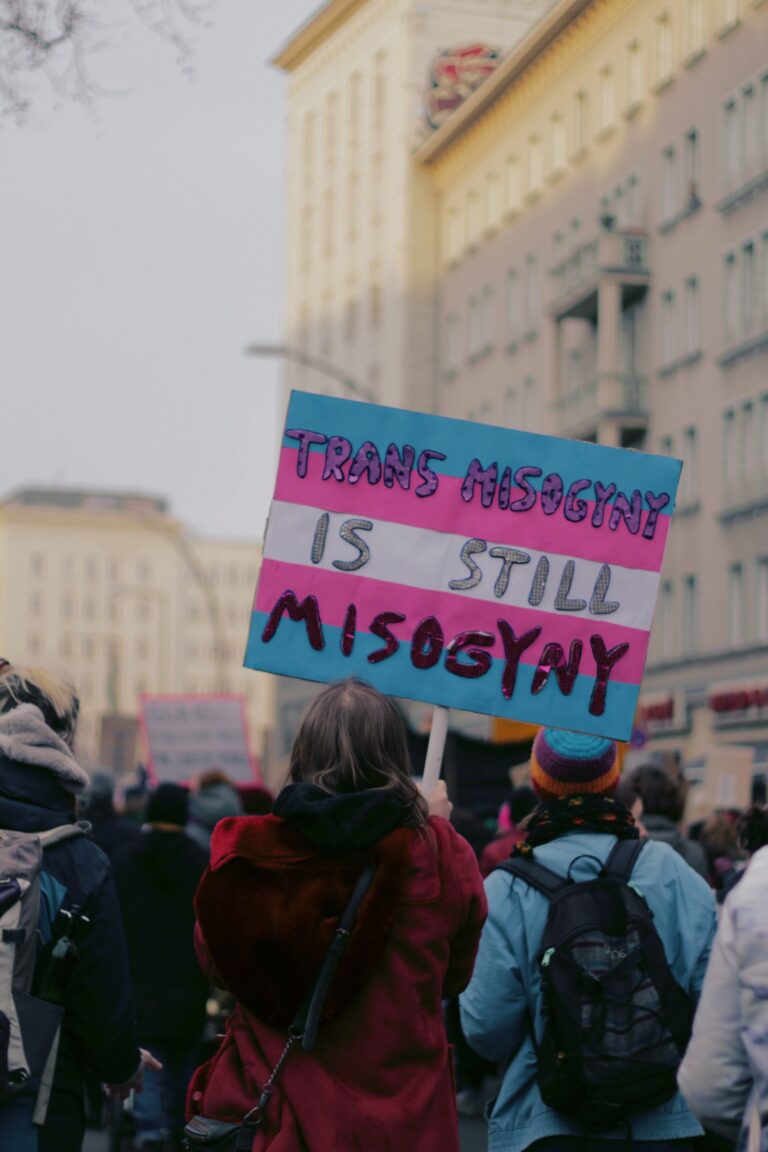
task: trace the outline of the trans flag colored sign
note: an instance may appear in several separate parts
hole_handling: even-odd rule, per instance
[[[357,675],[387,694],[493,715],[629,740],[645,660],[659,579],[681,465],[671,458],[293,391],[290,400],[245,659],[247,667],[321,682]]]

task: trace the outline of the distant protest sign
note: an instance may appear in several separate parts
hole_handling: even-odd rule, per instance
[[[249,752],[243,697],[235,695],[186,696],[182,695],[146,695],[141,697],[141,724],[147,750],[147,766],[151,776],[160,781],[189,782],[204,772],[217,769],[224,773],[234,782],[251,782],[257,775]]]
[[[507,718],[630,739],[681,464],[674,459],[294,391],[290,400],[245,661],[252,668],[321,682],[357,675],[388,694]]]

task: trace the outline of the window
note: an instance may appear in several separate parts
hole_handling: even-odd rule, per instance
[[[501,192],[500,183],[496,174],[490,173],[486,176],[485,185],[485,197],[484,214],[485,226],[487,230],[494,230],[498,227],[501,215]]]
[[[519,335],[521,326],[520,301],[520,290],[519,277],[516,270],[510,269],[507,274],[506,293],[506,334],[509,341],[513,340]]]
[[[338,98],[336,93],[329,93],[326,99],[325,118],[325,159],[328,169],[333,168],[336,162],[337,142],[337,120]]]
[[[33,553],[30,559],[30,570],[33,576],[42,576],[44,572],[44,557],[42,553]]]
[[[543,156],[541,140],[536,136],[530,136],[528,143],[528,157],[527,188],[528,194],[536,194],[541,188],[543,177]]]
[[[735,434],[736,430],[735,417],[735,412],[731,408],[723,414],[723,480],[727,499],[732,499],[736,487],[737,467]]]
[[[495,343],[496,329],[495,296],[492,286],[485,286],[481,295],[481,315],[480,319],[481,329],[481,350],[483,353],[491,351]]]
[[[62,598],[61,604],[62,616],[68,619],[72,617],[73,613],[73,599],[70,594],[66,594]]]
[[[467,348],[468,357],[470,361],[476,358],[481,348],[482,334],[480,310],[480,304],[477,296],[471,296],[469,300],[468,311]]]
[[[681,476],[681,502],[690,505],[697,501],[699,493],[699,473],[697,428],[688,426],[683,432],[683,468]]]
[[[526,259],[523,306],[523,325],[525,332],[529,332],[535,327],[538,310],[538,272],[535,254],[529,253]]]
[[[706,30],[705,25],[705,0],[686,0],[685,23],[685,51],[688,56],[701,52],[705,45]]]
[[[382,292],[380,283],[377,281],[372,281],[369,286],[368,293],[368,300],[369,322],[371,329],[376,330],[380,327],[382,312]]]
[[[674,362],[676,355],[676,305],[674,292],[670,290],[663,294],[661,300],[661,362],[663,366],[669,366]]]
[[[94,619],[96,612],[96,607],[94,599],[91,595],[85,598],[83,608],[83,613],[85,618],[90,620]]]
[[[458,320],[455,313],[450,313],[445,316],[444,325],[444,339],[443,343],[444,355],[444,370],[446,374],[452,376],[459,370],[459,335]]]
[[[613,71],[607,68],[602,70],[599,77],[598,100],[598,131],[605,131],[613,124],[615,117],[615,80]]]
[[[722,126],[723,130],[722,143],[723,182],[726,191],[734,187],[738,180],[739,172],[739,159],[740,147],[738,113],[736,101],[732,99],[725,103],[723,107]]]
[[[662,220],[669,220],[676,214],[678,206],[677,169],[677,156],[675,148],[671,146],[664,150],[662,157]]]
[[[659,596],[659,645],[661,658],[667,660],[672,658],[675,654],[674,615],[674,592],[672,582],[664,581],[661,585]]]
[[[757,308],[756,293],[756,268],[754,244],[750,241],[742,248],[741,304],[741,331],[744,336],[749,336],[753,331],[756,325]]]
[[[516,421],[517,415],[517,394],[515,389],[508,388],[505,394],[503,419],[506,427],[513,428],[517,427]]]
[[[374,64],[374,69],[372,99],[372,125],[375,136],[379,138],[378,143],[384,134],[385,102],[386,94],[385,77],[386,55],[382,50],[376,53]]]
[[[724,261],[723,294],[724,339],[726,346],[732,345],[736,340],[739,334],[739,299],[736,258],[733,252],[726,256]]]
[[[326,256],[333,256],[335,233],[335,194],[333,188],[327,188],[324,197],[324,235],[323,239],[324,247],[324,252]]]
[[[696,129],[691,129],[684,136],[684,185],[688,208],[694,207],[694,202],[700,199],[700,165],[698,133]]]
[[[627,179],[626,204],[626,223],[629,228],[636,228],[641,226],[642,222],[642,199],[640,181],[637,175],[633,174]]]
[[[574,97],[574,151],[578,154],[588,147],[590,129],[589,120],[589,98],[587,90],[579,90]]]
[[[627,46],[627,108],[633,108],[643,99],[643,83],[641,45],[638,41],[634,41]]]
[[[349,299],[346,303],[345,309],[344,326],[344,338],[347,343],[354,343],[357,332],[357,301],[353,299]]]
[[[467,242],[470,247],[476,246],[481,238],[482,227],[481,206],[480,199],[477,193],[473,192],[468,195],[466,208],[467,216]]]
[[[350,76],[349,87],[349,103],[348,107],[349,121],[349,141],[350,151],[354,153],[358,150],[360,143],[360,123],[361,89],[362,85],[360,73],[355,72]]]
[[[696,277],[689,277],[685,283],[684,312],[684,354],[689,355],[699,351],[701,343],[701,316],[699,282]]]
[[[754,483],[755,475],[756,425],[754,419],[754,406],[750,400],[741,405],[739,435],[739,487],[743,491]]]
[[[729,566],[728,573],[728,593],[727,602],[728,624],[728,644],[733,647],[743,644],[745,637],[745,614],[744,573],[742,563],[737,563]]]
[[[663,84],[672,78],[673,62],[672,39],[672,28],[669,16],[666,12],[655,21],[655,75],[657,84]]]
[[[454,262],[460,257],[462,245],[462,240],[461,219],[458,211],[454,207],[447,213],[446,232],[446,251],[448,262]]]
[[[511,156],[506,159],[505,170],[505,192],[504,196],[505,212],[512,213],[519,211],[521,196],[521,177],[519,160],[515,156]]]
[[[331,303],[330,293],[323,293],[322,304],[322,311],[319,320],[319,346],[321,354],[325,356],[330,356],[332,349],[331,319],[330,315]]]
[[[350,241],[354,241],[357,237],[359,209],[359,175],[355,172],[350,172],[347,181],[347,237]]]
[[[689,575],[684,578],[683,587],[682,622],[682,646],[684,655],[692,655],[696,653],[698,648],[698,590],[696,576]]]
[[[537,415],[536,392],[536,385],[533,377],[529,376],[524,379],[523,388],[521,422],[522,428],[526,430],[534,430],[536,426]]]
[[[301,214],[300,233],[301,238],[300,243],[301,247],[300,258],[302,270],[306,271],[310,267],[312,252],[313,220],[313,210],[310,205],[306,205],[302,210]]]
[[[757,639],[763,641],[768,640],[768,557],[763,557],[757,560],[756,571],[756,586],[757,598],[756,625]]]
[[[734,24],[739,18],[739,0],[717,0],[719,23],[722,28],[726,28]]]
[[[758,114],[757,102],[754,87],[750,84],[742,91],[741,108],[741,170],[743,178],[748,178],[757,170],[760,148]]]
[[[566,138],[565,123],[562,115],[557,115],[552,118],[551,134],[552,144],[552,167],[555,172],[560,172],[565,168],[566,158]]]

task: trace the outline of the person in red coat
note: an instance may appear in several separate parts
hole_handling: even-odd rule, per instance
[[[277,797],[272,815],[224,819],[213,832],[211,861],[196,894],[198,956],[213,982],[233,992],[238,1001],[217,1054],[194,1075],[188,1097],[188,1113],[237,1122],[251,1109],[286,1044],[287,1029],[311,988],[335,929],[365,863],[373,861],[376,871],[328,993],[315,1049],[309,1053],[294,1044],[267,1108],[265,1129],[257,1134],[253,1152],[404,1152],[459,1152],[452,1062],[444,1027],[442,1000],[463,990],[470,978],[487,907],[475,854],[447,821],[450,808],[442,782],[427,804],[410,776],[405,727],[396,703],[360,681],[349,680],[326,687],[309,707],[293,745],[289,783]]]

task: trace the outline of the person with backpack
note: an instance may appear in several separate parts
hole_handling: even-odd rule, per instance
[[[631,813],[612,798],[619,778],[616,744],[609,739],[543,728],[534,740],[531,783],[541,802],[527,823],[525,842],[485,881],[489,910],[472,979],[460,999],[462,1024],[469,1043],[485,1058],[501,1062],[506,1070],[489,1118],[489,1152],[555,1152],[635,1148],[647,1152],[690,1149],[702,1130],[677,1090],[676,1075],[690,1032],[694,1005],[701,988],[716,926],[716,913],[712,891],[670,846],[639,838]]]
[[[449,823],[450,807],[442,781],[427,804],[411,775],[405,725],[396,703],[358,679],[328,685],[309,705],[292,747],[290,782],[277,797],[272,815],[224,819],[213,829],[211,861],[196,894],[198,953],[214,984],[234,992],[237,1002],[218,1053],[197,1071],[190,1087],[188,1137],[209,1148],[213,1121],[239,1123],[265,1097],[258,1126],[239,1147],[276,1152],[327,1152],[366,1148],[376,1152],[459,1152],[451,1057],[442,1014],[442,998],[458,994],[469,979],[487,906],[475,854]],[[341,955],[327,988],[328,963]],[[288,1046],[291,1026],[303,1039]]]
[[[87,1075],[96,1075],[118,1099],[142,1088],[144,1066],[158,1067],[153,1058],[138,1049],[127,954],[109,862],[76,822],[76,801],[89,779],[74,757],[73,749],[79,705],[73,687],[44,670],[13,667],[8,661],[0,661],[0,1147],[6,1152],[80,1152],[84,1133],[84,1084]]]

